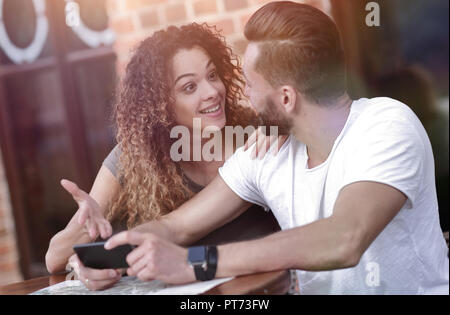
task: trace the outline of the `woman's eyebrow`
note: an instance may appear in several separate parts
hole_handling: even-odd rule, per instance
[[[175,80],[174,85],[181,79],[188,76],[195,76],[195,74],[191,73],[186,73],[188,74],[184,74],[180,76]]]
[[[188,73],[178,76],[174,83],[174,85],[181,79],[187,76],[195,76],[195,74],[193,73]],[[206,69],[213,63],[212,59],[210,59],[207,64],[205,68]]]

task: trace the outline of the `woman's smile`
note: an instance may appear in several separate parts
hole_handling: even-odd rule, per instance
[[[216,103],[203,108],[203,109],[198,112],[202,115],[210,117],[218,117],[223,115],[224,114],[223,110],[223,106],[222,102],[218,102]]]

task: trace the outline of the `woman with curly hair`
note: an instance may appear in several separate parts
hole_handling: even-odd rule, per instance
[[[119,89],[114,110],[118,144],[105,161],[88,195],[73,183],[63,179],[61,183],[72,195],[80,207],[65,229],[52,237],[46,257],[47,268],[51,273],[63,269],[69,260],[80,267],[78,271],[81,279],[89,289],[102,289],[115,283],[121,276],[120,272],[112,270],[94,270],[84,267],[73,252],[73,245],[111,236],[113,230],[131,229],[143,223],[158,219],[174,210],[203,188],[215,177],[226,158],[224,153],[236,150],[233,141],[219,141],[223,154],[219,161],[193,160],[174,162],[170,153],[172,146],[177,139],[171,138],[171,129],[176,126],[185,126],[193,133],[195,117],[201,119],[201,130],[211,127],[221,131],[219,139],[223,140],[225,126],[250,126],[257,116],[252,109],[240,105],[243,82],[238,60],[217,31],[205,24],[192,23],[179,28],[174,26],[158,31],[140,43],[127,67],[124,79]],[[224,226],[208,235],[198,235],[196,244],[215,244],[258,237],[280,229],[274,217],[257,206],[253,206],[237,218],[224,219]],[[195,141],[191,136],[190,153],[195,152]],[[201,148],[208,141],[214,139],[202,139],[200,143]]]

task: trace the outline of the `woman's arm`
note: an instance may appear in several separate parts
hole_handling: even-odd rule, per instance
[[[112,233],[107,226],[103,226],[100,231],[93,231],[84,224],[79,224],[80,215],[88,208],[98,207],[101,214],[104,215],[109,206],[112,199],[118,193],[119,187],[119,182],[114,176],[108,168],[102,165],[96,178],[89,195],[74,185],[70,187],[64,184],[65,188],[70,188],[70,192],[80,207],[68,224],[65,229],[56,234],[51,240],[46,255],[46,265],[49,273],[53,273],[64,270],[69,258],[74,252],[72,248],[75,244],[90,242],[98,236],[99,232],[102,232],[102,236]]]

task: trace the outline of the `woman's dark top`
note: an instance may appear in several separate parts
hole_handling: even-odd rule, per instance
[[[257,205],[253,205],[237,218],[217,229],[191,245],[216,245],[220,244],[253,239],[259,238],[280,230],[280,228],[276,220],[271,211],[266,211],[261,207]],[[118,157],[120,154],[120,150],[117,145],[104,161],[103,164],[111,171],[113,175],[117,177],[117,169]],[[194,182],[188,178],[184,177],[185,182],[192,192],[197,193],[203,189],[204,187]],[[211,209],[213,212],[215,209]]]

